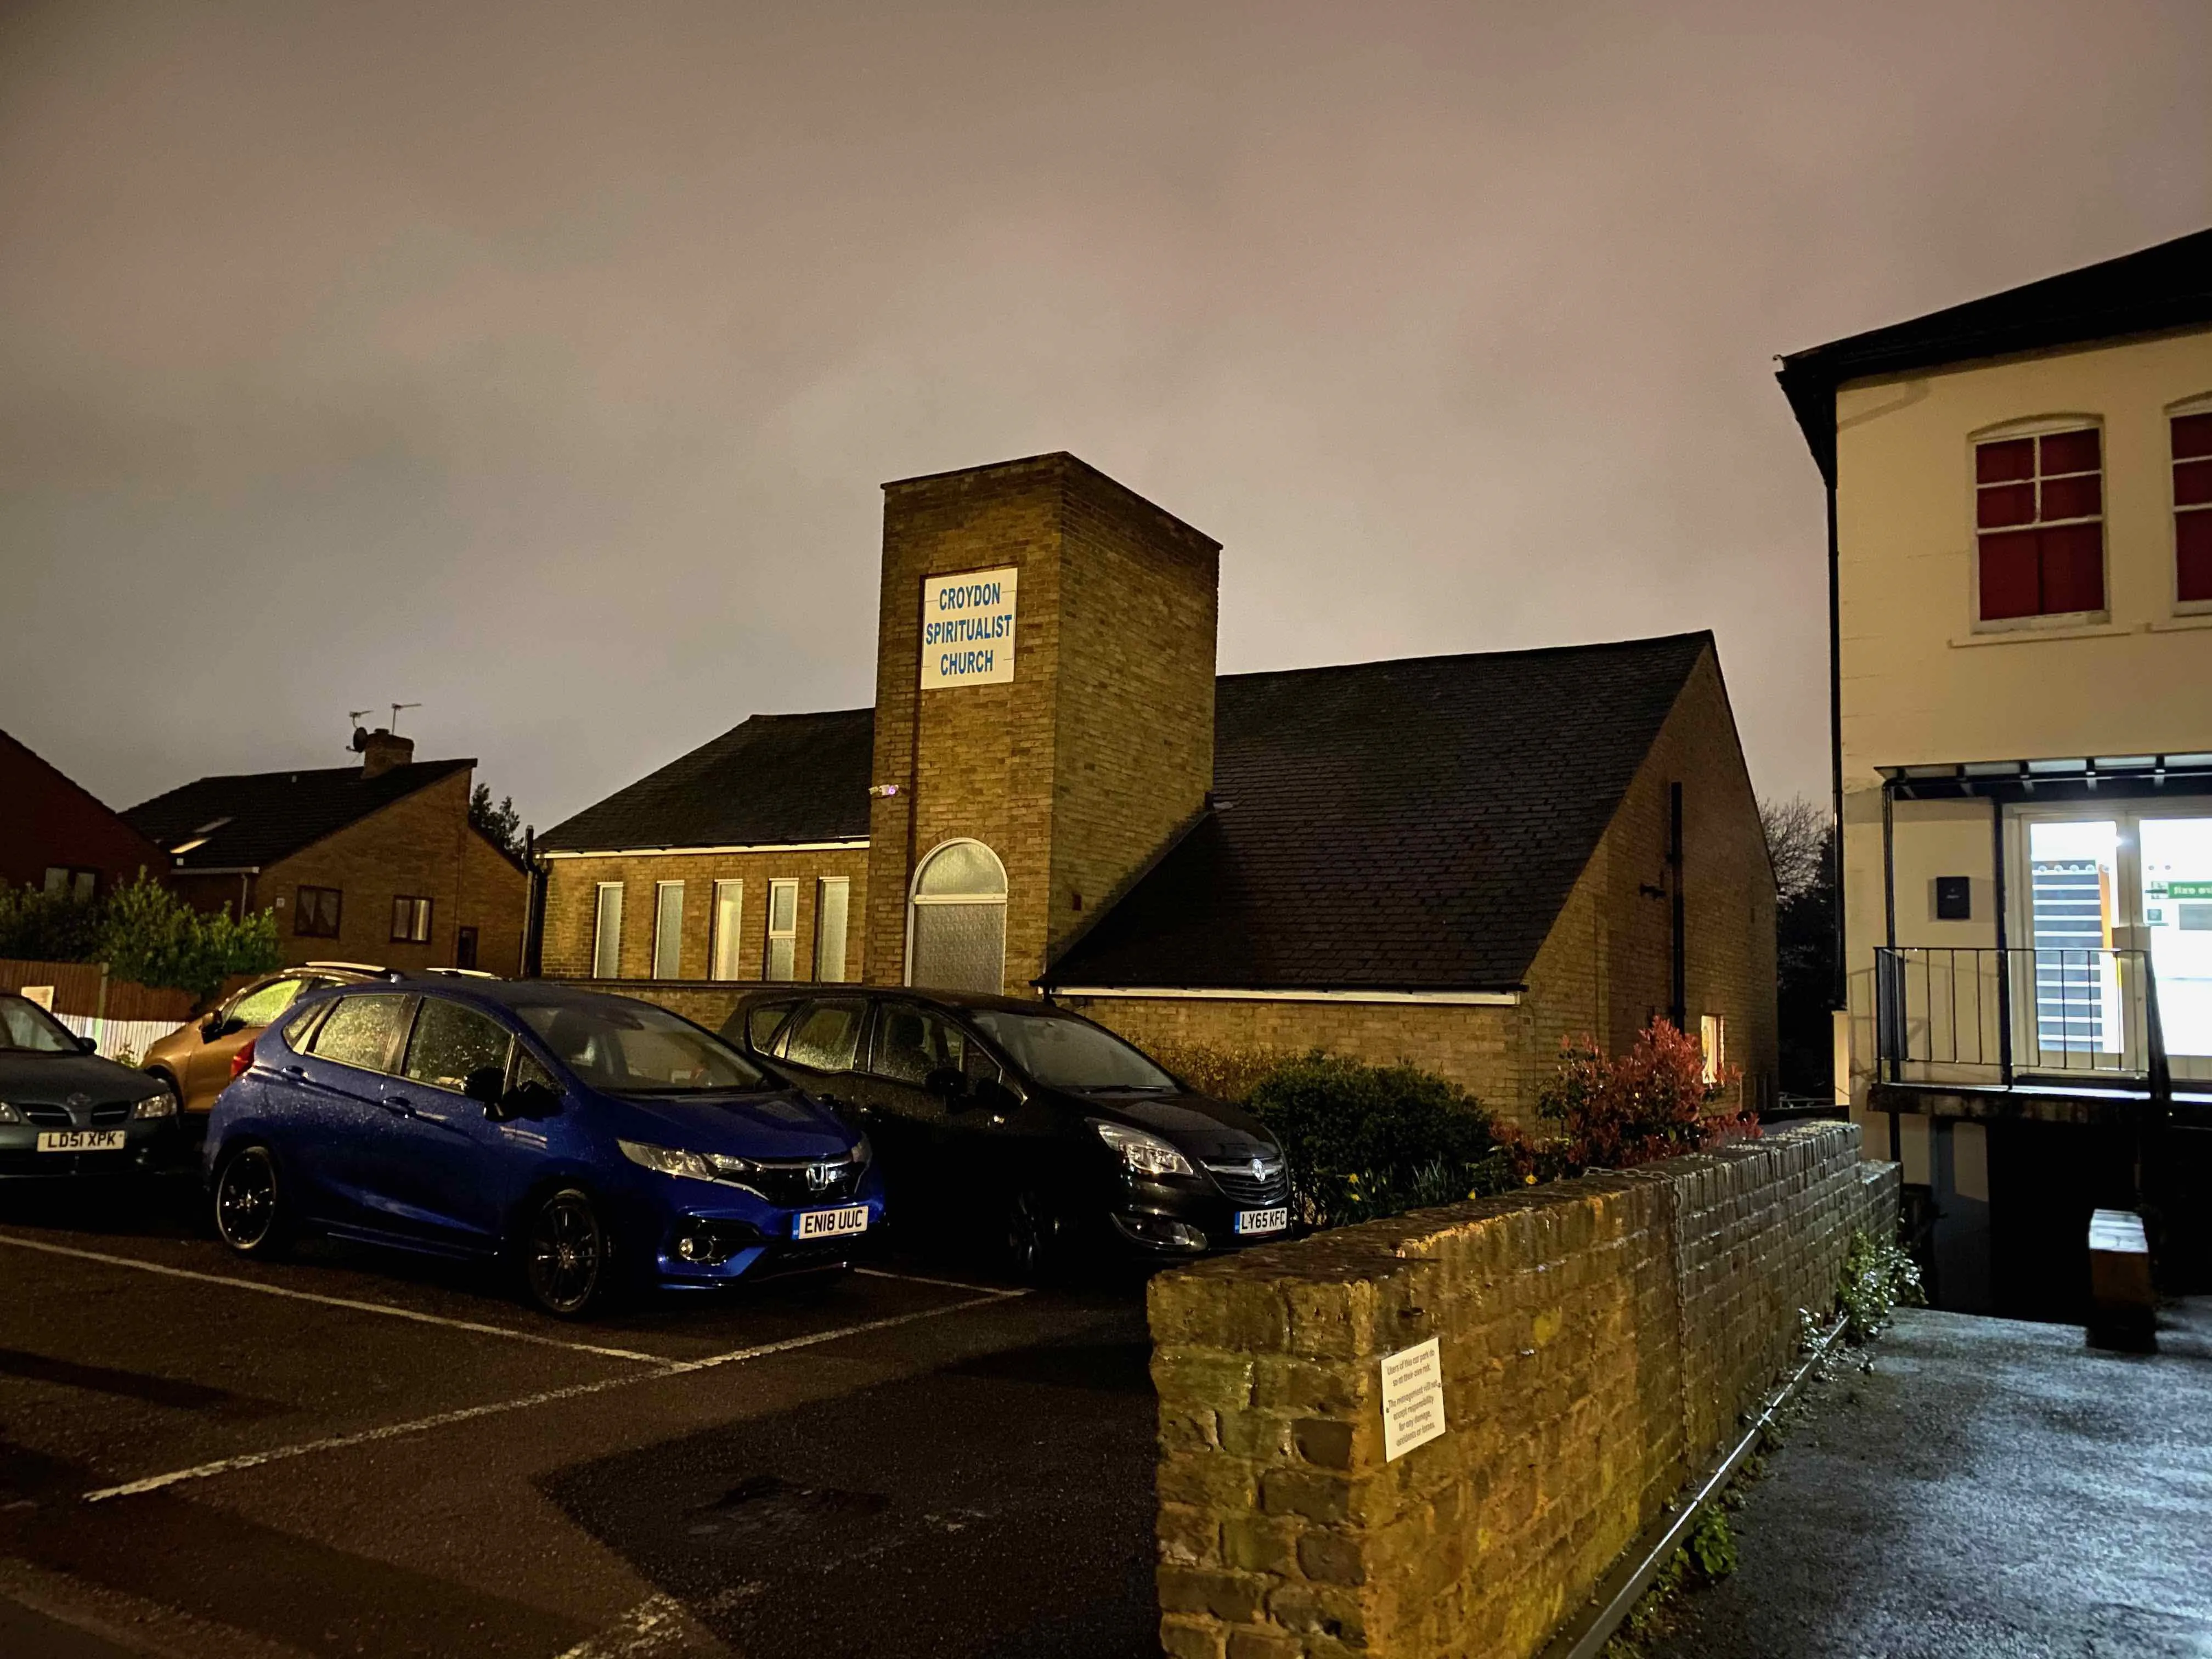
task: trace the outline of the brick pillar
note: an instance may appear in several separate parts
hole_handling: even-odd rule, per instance
[[[866,925],[868,971],[881,982],[905,978],[908,899],[917,860],[948,840],[973,837],[995,852],[1007,872],[1006,990],[1024,994],[1050,959],[1200,808],[1212,779],[1218,544],[1067,454],[1054,454],[886,484]],[[925,687],[924,598],[931,577],[1012,571],[1016,599],[1012,678]]]

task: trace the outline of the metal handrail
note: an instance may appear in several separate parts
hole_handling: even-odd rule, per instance
[[[2141,1083],[2162,1094],[2170,1088],[2169,1070],[2158,1012],[2154,969],[2148,951],[2098,947],[2041,945],[2013,947],[1880,947],[1876,949],[1876,1024],[1880,1075],[1888,1082],[2014,1083],[2023,1077],[2101,1083]]]

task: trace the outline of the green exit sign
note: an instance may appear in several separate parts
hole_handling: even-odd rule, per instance
[[[2212,899],[2212,881],[2174,881],[2168,884],[2168,896],[2173,899]]]

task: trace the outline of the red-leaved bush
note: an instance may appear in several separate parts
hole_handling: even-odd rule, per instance
[[[1623,1168],[1759,1133],[1754,1112],[1717,1104],[1740,1073],[1725,1067],[1717,1080],[1708,1084],[1699,1043],[1662,1018],[1645,1028],[1626,1055],[1608,1058],[1589,1036],[1563,1040],[1559,1067],[1539,1096],[1538,1114],[1558,1131],[1544,1140],[1517,1135],[1510,1142],[1516,1171],[1526,1180],[1571,1176],[1592,1168]]]

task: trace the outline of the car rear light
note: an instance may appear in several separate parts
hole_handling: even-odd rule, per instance
[[[234,1079],[245,1073],[254,1063],[254,1042],[249,1039],[234,1055],[230,1067],[230,1077]]]

